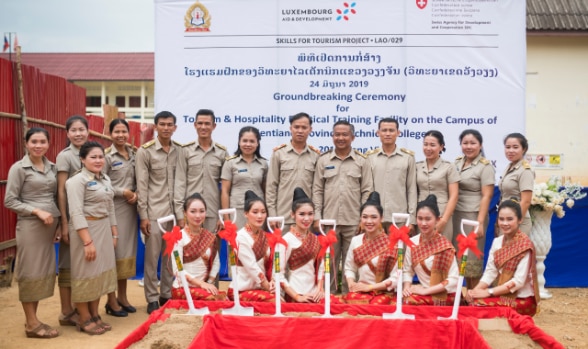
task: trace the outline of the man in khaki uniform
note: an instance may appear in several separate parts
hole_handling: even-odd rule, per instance
[[[374,190],[380,194],[381,202],[384,209],[383,224],[386,233],[392,223],[392,213],[410,213],[411,231],[414,231],[414,226],[416,222],[417,191],[414,152],[404,148],[397,147],[396,142],[399,132],[399,126],[398,121],[392,118],[385,118],[379,121],[377,134],[380,138],[382,146],[371,151],[366,154],[370,161],[374,183]],[[396,222],[400,226],[403,222]]]
[[[282,216],[286,219],[283,234],[289,231],[290,227],[294,222],[290,215],[291,211],[294,189],[298,187],[302,188],[308,197],[312,198],[312,186],[316,163],[320,153],[316,148],[307,144],[308,137],[312,130],[312,121],[310,117],[307,113],[300,113],[290,116],[289,120],[292,137],[290,143],[283,144],[275,148],[270,160],[266,189],[266,203],[268,207],[268,216]]]
[[[157,266],[160,254],[166,248],[162,238],[163,233],[157,223],[157,219],[174,214],[173,205],[174,176],[180,144],[170,140],[177,127],[175,115],[167,111],[162,111],[156,115],[154,120],[157,133],[157,138],[141,146],[136,155],[136,166],[138,209],[141,230],[145,236],[144,285],[145,296],[148,303],[147,312],[150,313],[157,309],[171,298],[171,286],[173,278],[171,265],[169,257],[162,257],[161,274],[161,294],[157,289]],[[172,226],[172,222],[163,227],[170,232]]]
[[[342,269],[341,261],[344,261],[352,238],[355,234],[360,221],[360,206],[367,200],[369,195],[373,190],[373,181],[370,163],[365,155],[352,149],[351,145],[354,138],[354,126],[344,119],[334,123],[333,134],[334,149],[324,153],[318,158],[313,185],[313,201],[315,208],[315,227],[318,231],[319,219],[335,219],[337,223],[337,242],[334,247],[334,260],[337,270]],[[336,273],[332,272],[331,289],[336,292]],[[348,293],[348,286],[345,278],[342,278],[342,293]]]
[[[207,210],[204,228],[215,234],[220,223],[218,219],[218,211],[220,207],[220,192],[219,188],[221,172],[225,159],[228,155],[224,146],[213,142],[211,136],[213,131],[216,127],[214,112],[208,109],[202,109],[197,112],[194,124],[198,137],[197,141],[188,143],[183,146],[178,156],[178,160],[175,181],[174,199],[175,213],[179,225],[184,227],[184,202],[187,197],[195,193],[200,193],[206,202]]]

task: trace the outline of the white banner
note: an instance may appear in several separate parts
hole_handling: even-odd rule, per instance
[[[415,151],[417,160],[423,159],[422,138],[426,131],[436,129],[444,133],[448,153],[442,156],[451,161],[461,153],[458,136],[464,129],[473,128],[483,133],[485,154],[501,172],[506,166],[502,140],[509,132],[525,132],[525,69],[526,65],[525,0],[360,0],[352,2],[324,0],[213,0],[207,1],[155,0],[155,111],[169,110],[178,116],[178,130],[173,138],[185,143],[196,138],[193,122],[196,111],[201,108],[214,109],[218,122],[212,139],[227,146],[230,154],[236,150],[239,128],[252,124],[262,132],[261,151],[269,160],[272,148],[290,140],[288,116],[305,111],[313,117],[313,132],[308,142],[323,151],[332,147],[331,130],[337,119],[347,119],[356,126],[356,137],[353,147],[364,152],[381,145],[376,133],[378,121],[385,117],[398,118],[401,134],[397,144]]]

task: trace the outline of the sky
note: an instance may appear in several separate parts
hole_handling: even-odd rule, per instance
[[[5,0],[0,0],[0,34],[16,31],[22,52],[154,52],[154,4],[152,0]]]

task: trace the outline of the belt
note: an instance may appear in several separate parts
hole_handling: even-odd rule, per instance
[[[99,217],[90,216],[86,216],[85,219],[90,221],[94,221],[101,220],[105,218],[107,218],[107,216]]]

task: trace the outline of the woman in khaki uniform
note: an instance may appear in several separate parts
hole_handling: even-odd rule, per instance
[[[43,323],[37,317],[37,308],[40,300],[53,296],[55,281],[55,251],[52,243],[60,239],[60,234],[57,229],[60,213],[56,204],[57,182],[57,170],[55,165],[44,156],[49,148],[49,133],[43,128],[32,128],[26,134],[25,138],[27,153],[22,159],[14,164],[9,170],[4,203],[6,207],[18,214],[16,230],[16,238],[17,250],[15,273],[19,288],[19,297],[26,317],[25,332],[27,337],[36,338],[52,338],[58,336],[58,331]]]
[[[118,240],[118,233],[113,200],[114,194],[110,179],[102,173],[105,164],[103,147],[97,142],[86,142],[80,149],[80,156],[83,166],[81,170],[66,182],[67,195],[69,205],[70,219],[76,232],[70,236],[72,288],[72,299],[79,314],[78,330],[92,335],[101,334],[113,328],[102,320],[97,312],[101,295],[116,291],[116,267],[114,251]]]
[[[81,166],[79,155],[79,148],[87,141],[88,135],[88,122],[84,117],[77,115],[69,117],[66,123],[66,128],[69,145],[58,154],[56,160],[57,172],[57,192],[58,206],[61,213],[61,241],[59,247],[58,265],[59,271],[58,284],[60,293],[61,311],[59,318],[60,325],[75,326],[78,321],[78,316],[72,304],[71,295],[71,273],[70,250],[69,241],[70,233],[76,233],[68,221],[68,204],[65,189],[65,183],[76,171],[80,170]]]
[[[532,224],[529,209],[531,202],[534,184],[535,175],[530,165],[524,158],[528,148],[528,142],[524,135],[517,133],[511,133],[504,138],[505,154],[510,163],[501,177],[499,183],[499,189],[501,194],[500,203],[515,197],[520,203],[523,220],[520,226],[520,230],[528,236],[530,233]]]
[[[127,297],[127,279],[134,276],[136,272],[137,237],[138,225],[136,204],[137,200],[135,174],[135,154],[131,146],[126,145],[129,138],[129,124],[123,119],[113,119],[109,126],[110,134],[113,141],[113,145],[105,150],[106,165],[105,170],[111,181],[114,192],[114,201],[117,226],[120,235],[116,246],[115,253],[117,274],[118,298],[114,292],[108,294],[108,301],[105,307],[107,314],[120,317],[136,312],[136,308],[131,305]]]
[[[477,130],[467,129],[462,132],[459,137],[463,155],[457,158],[455,162],[456,169],[460,175],[458,202],[453,217],[453,245],[457,247],[457,236],[462,233],[460,229],[462,219],[477,221],[480,225],[477,233],[478,249],[484,252],[485,244],[485,235],[489,220],[488,210],[494,192],[495,172],[494,168],[487,159],[482,156],[483,137]],[[468,261],[465,272],[466,284],[468,289],[474,288],[483,274],[483,259],[470,252],[468,256]]]
[[[266,159],[261,156],[260,149],[260,144],[261,136],[257,128],[250,126],[246,126],[241,129],[239,133],[239,138],[238,149],[233,156],[227,158],[223,166],[221,176],[221,208],[237,208],[236,224],[239,229],[244,227],[246,220],[244,212],[244,199],[246,191],[251,190],[263,200],[265,194],[266,180],[268,169],[268,164]]]
[[[433,194],[436,196],[441,215],[439,220],[436,225],[436,230],[443,235],[451,242],[453,235],[453,225],[452,216],[458,200],[459,186],[460,177],[452,163],[441,158],[441,154],[445,149],[445,144],[443,134],[437,130],[432,130],[425,133],[423,144],[423,151],[425,156],[425,160],[416,163],[416,174],[418,197],[419,202],[424,201],[429,195]]]

